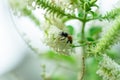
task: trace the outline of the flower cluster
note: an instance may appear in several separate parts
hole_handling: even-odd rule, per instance
[[[102,37],[96,45],[96,46],[92,48],[91,52],[95,54],[102,54],[103,53],[112,46],[117,43],[118,43],[120,38],[119,39],[120,35],[120,16],[118,17],[117,17],[110,29],[106,32],[106,34],[102,36]]]
[[[68,38],[67,40],[67,38],[62,39],[64,38],[60,35],[62,33],[60,32],[64,32],[55,26],[51,25],[48,29],[47,27],[45,31],[44,29],[45,38],[44,39],[44,43],[55,51],[61,54],[69,55],[71,52],[72,48],[70,43],[67,43]]]
[[[100,67],[98,71],[97,70],[97,74],[98,74],[103,77],[103,80],[120,80],[120,65],[119,65],[111,59],[111,58],[104,54],[103,56],[103,60],[101,61],[99,65],[100,65]]]
[[[66,32],[65,24],[64,23],[60,18],[53,16],[52,16],[48,14],[43,14],[44,16],[44,20],[42,24],[41,23],[41,28],[44,33],[44,41],[43,42],[52,49],[58,53],[62,54],[69,55],[72,53],[72,48],[71,43],[66,42],[68,41],[68,38],[63,36],[61,36],[62,31],[63,32]]]

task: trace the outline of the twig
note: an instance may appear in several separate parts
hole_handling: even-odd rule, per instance
[[[82,71],[81,76],[79,80],[83,80],[85,72],[85,59],[83,55],[82,60]]]

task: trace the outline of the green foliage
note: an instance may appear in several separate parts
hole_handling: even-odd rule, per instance
[[[108,55],[114,60],[116,60],[114,61],[120,64],[120,58],[119,51],[118,51],[114,49],[110,49],[112,50],[107,50],[106,53]]]
[[[51,76],[51,79],[49,80],[76,80],[76,76],[75,75],[70,73],[71,72],[66,73],[63,71],[65,73],[62,73],[58,75],[59,74],[53,74],[55,75]]]
[[[36,0],[36,4],[40,6],[41,8],[45,9],[48,13],[53,14],[53,15],[58,17],[62,17],[66,16],[70,18],[74,17],[76,16],[72,16],[72,15],[65,12],[65,10],[60,7],[57,6],[49,1],[45,0]]]
[[[98,66],[97,66],[99,63],[95,58],[91,57],[87,59],[86,62],[86,71],[85,80],[101,80],[101,79],[96,73],[97,68],[98,70]],[[91,65],[92,65],[92,66],[91,67]]]
[[[92,7],[96,7],[99,8],[97,4],[96,5],[97,0],[80,0],[80,8],[78,13],[78,17],[81,19],[83,20],[81,21],[84,21],[84,17],[86,14],[86,21],[88,21],[98,19],[100,18],[100,13],[99,15],[96,11],[92,11]],[[89,15],[89,16],[88,17],[88,15]]]
[[[68,31],[70,35],[74,35],[75,31],[73,27],[74,26],[68,25],[67,27],[67,31]]]
[[[52,51],[49,51],[45,54],[39,56],[43,56],[41,57],[48,59],[55,61],[53,60],[60,62],[68,63],[72,65],[75,65],[76,63],[76,59],[75,58],[71,56],[59,55],[56,53]]]
[[[90,28],[86,33],[86,37],[88,41],[94,41],[98,39],[99,35],[102,31],[102,27],[98,26],[91,26]]]
[[[112,20],[113,20],[119,16],[120,14],[120,8],[116,8],[112,10],[111,11],[106,13],[103,17],[103,19]]]
[[[119,20],[120,17],[118,17],[115,21],[111,28],[109,29],[105,35],[103,35],[103,36],[96,45],[94,49],[93,47],[92,53],[97,54],[103,54],[105,51],[118,42],[119,42],[120,30],[120,18]]]
[[[54,73],[47,78],[45,79],[48,80],[50,79],[51,80],[72,80],[76,79],[77,75],[76,77],[77,71],[76,69],[78,66],[77,62],[75,58],[76,57],[63,55],[58,55],[58,54],[52,51],[49,51],[45,53],[40,55],[40,58],[47,60],[49,60],[49,62],[52,62],[57,65],[55,65],[56,67],[56,69]],[[63,73],[64,71],[64,75]]]
[[[92,36],[98,35],[102,30],[102,28],[98,26],[94,27],[96,26],[92,27],[91,27],[89,31],[89,35]]]
[[[84,80],[101,80],[101,78],[96,75],[96,70],[97,72],[98,67],[97,67],[102,56],[100,55],[105,54],[107,54],[111,56],[112,58],[116,59],[117,62],[119,62],[119,54],[110,49],[113,45],[119,42],[120,32],[120,8],[116,8],[108,12],[104,15],[101,15],[101,14],[97,12],[99,7],[96,3],[99,0],[69,0],[72,2],[68,5],[74,5],[75,8],[72,8],[73,10],[76,9],[78,12],[74,14],[71,14],[65,10],[69,8],[65,6],[57,6],[56,4],[52,3],[52,0],[33,0],[35,3],[35,7],[37,7],[37,6],[46,11],[46,13],[44,14],[46,22],[44,22],[44,28],[43,30],[45,34],[47,31],[47,38],[46,38],[49,44],[46,44],[50,47],[54,47],[53,50],[54,51],[49,51],[44,54],[40,54],[40,59],[43,59],[51,61],[49,62],[53,61],[57,65],[59,66],[56,68],[60,67],[62,68],[62,70],[60,74],[54,74],[49,77],[46,78],[44,74],[43,76],[45,79],[46,80],[76,80],[78,72],[84,73],[80,75],[78,75],[83,77],[80,80],[86,79]],[[21,15],[29,17],[37,26],[39,26],[43,23],[41,23],[39,21],[33,13],[34,10],[30,7],[26,4],[26,0],[24,1],[18,1],[14,0],[11,4],[12,8],[15,12],[21,13]],[[102,27],[100,26],[89,26],[91,27],[87,30],[89,31],[85,31],[86,23],[93,20],[98,20],[102,21],[107,19],[108,20],[115,20],[113,24],[108,31],[103,34],[101,38],[99,36],[102,31]],[[55,52],[55,49],[59,51],[68,51],[69,53],[69,49],[76,49],[78,47],[79,50],[81,46],[82,51],[80,55],[81,56],[85,58],[85,60],[81,61],[80,60],[77,56],[73,56],[71,55],[69,56],[63,55],[59,52],[59,54]],[[79,20],[82,24],[82,27],[80,24],[81,31],[76,34],[78,35],[75,34],[75,30],[73,26],[70,25],[66,26],[65,26],[64,22],[68,21],[71,19],[75,19]],[[74,43],[70,44],[70,46],[65,42],[72,39],[68,36],[62,37],[58,33],[61,31],[66,31],[63,29],[67,29],[68,34],[73,35],[77,38],[72,40],[78,43]],[[71,72],[68,72],[65,70],[63,70],[65,68],[66,70],[66,67],[67,65],[67,69],[70,68]],[[105,66],[107,70],[108,71],[107,74],[109,75],[109,66]],[[110,59],[108,59],[111,64],[113,63],[117,64],[109,58]],[[97,10],[95,11],[92,10],[93,7],[97,7]],[[59,65],[57,64],[64,64],[66,66],[64,67],[62,67]],[[99,61],[98,61],[93,57],[96,56],[96,57]],[[61,69],[59,68],[56,72],[60,71]],[[90,56],[89,55],[89,54],[87,53],[94,54]],[[30,5],[32,2],[33,1],[30,1]],[[86,64],[85,66],[81,64]],[[36,8],[34,9],[38,9],[40,8]],[[59,44],[57,43],[61,43],[61,45]],[[103,66],[104,68],[104,65],[100,64]],[[114,66],[113,64],[113,68],[114,70]],[[107,62],[107,60],[104,61]],[[118,63],[117,66],[119,66]],[[84,70],[85,71],[85,75],[84,72]],[[83,66],[83,71],[82,69]],[[52,14],[52,18],[51,16]],[[71,47],[72,44],[72,48]],[[63,73],[64,71],[64,75]]]
[[[64,80],[65,78],[63,75],[59,76],[61,75],[56,75],[58,76],[54,75],[49,79],[54,80]]]
[[[91,8],[95,6],[97,7],[97,5],[95,4],[97,0],[89,0],[91,1],[87,0],[79,0],[81,1],[81,5],[82,9],[86,11],[86,12],[91,11]]]

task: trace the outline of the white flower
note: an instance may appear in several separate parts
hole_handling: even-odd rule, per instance
[[[119,65],[111,59],[111,58],[104,54],[103,56],[103,60],[101,61],[99,65],[100,65],[100,67],[98,71],[97,70],[97,74],[98,74],[103,77],[103,80],[120,80],[120,65]]]
[[[51,27],[46,30],[48,31],[45,31],[45,36],[44,43],[54,50],[55,51],[61,54],[64,54],[69,55],[71,52],[72,48],[71,47],[71,43],[67,43],[67,40],[69,39],[66,38],[62,40],[62,36],[59,34],[63,31],[58,28],[54,26],[49,26]]]

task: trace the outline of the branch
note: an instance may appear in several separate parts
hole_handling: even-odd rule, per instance
[[[57,6],[54,4],[46,0],[37,0],[36,3],[36,4],[45,10],[49,13],[55,16],[59,17],[63,17],[67,16],[69,18],[79,19],[81,22],[81,19],[71,14],[65,12],[65,10],[58,6]]]

